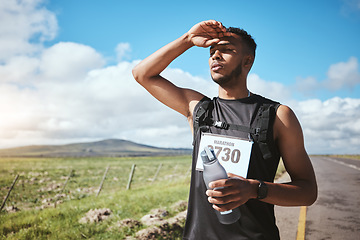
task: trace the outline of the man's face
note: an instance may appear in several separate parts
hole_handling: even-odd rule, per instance
[[[241,41],[239,36],[233,34],[229,37],[222,38],[220,42],[210,48],[210,54],[209,63],[211,76],[214,81],[220,85],[224,85],[232,80],[236,80],[236,79],[242,72],[242,65],[244,54],[243,54]]]

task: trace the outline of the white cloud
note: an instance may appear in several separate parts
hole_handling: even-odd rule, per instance
[[[131,70],[138,62],[121,62],[117,65],[88,70],[83,77],[72,81],[67,80],[71,76],[73,65],[64,65],[62,71],[68,74],[48,74],[52,69],[53,64],[43,64],[39,59],[41,72],[33,72],[31,79],[41,78],[43,81],[32,81],[33,88],[22,88],[7,82],[0,85],[0,107],[3,111],[4,117],[0,121],[0,147],[7,147],[19,145],[38,144],[50,144],[94,140],[117,137],[157,146],[176,147],[191,146],[191,133],[185,118],[167,108],[158,102],[139,85],[132,77]],[[86,55],[89,62],[96,62],[98,58],[97,54]],[[72,50],[81,52],[84,46],[74,45]],[[52,59],[57,59],[61,62],[62,52],[59,52],[59,59],[54,55]],[[185,138],[189,138],[184,145]],[[74,76],[79,76],[76,71]],[[56,66],[56,61],[52,62]]]
[[[323,102],[317,99],[313,99],[305,101],[299,102],[293,107],[298,116],[303,128],[307,148],[310,153],[346,153],[351,154],[359,153],[360,131],[360,99],[353,99],[347,98],[343,99],[336,97]]]
[[[298,117],[303,129],[306,147],[309,152],[314,154],[329,153],[346,153],[351,154],[359,153],[360,133],[360,99],[354,99],[348,98],[342,99],[337,97],[324,101],[316,99],[311,99],[304,101],[296,101],[292,99],[290,89],[280,83],[263,81],[257,74],[250,74],[248,82],[249,88],[258,93],[264,96],[278,101],[291,107],[295,112]],[[331,76],[335,77],[331,71],[342,71],[346,77],[347,73],[354,72],[354,59],[351,58],[348,63],[340,63],[332,65],[329,71]],[[302,84],[298,83],[302,88],[297,87],[296,91],[302,90],[307,91],[319,86],[319,82],[314,78],[310,77],[309,78],[300,80]],[[345,86],[350,84],[344,82]]]
[[[100,54],[90,47],[80,44],[69,42],[60,42],[43,51],[41,58],[40,70],[43,75],[45,79],[57,80],[66,81],[72,81],[84,78],[89,70],[102,67],[105,63],[105,62]]]
[[[0,84],[0,107],[5,117],[0,120],[1,138],[1,147],[34,144],[49,144],[96,140],[108,138],[122,138],[146,144],[167,147],[191,147],[192,137],[187,121],[184,117],[161,104],[135,82],[131,74],[131,70],[139,61],[128,62],[123,61],[114,66],[99,67],[103,61],[100,55],[90,48],[79,44],[69,44],[73,52],[83,53],[87,60],[79,69],[80,74],[73,69],[73,64],[63,64],[63,71],[67,74],[49,74],[59,58],[59,63],[63,62],[64,52],[51,50],[62,45],[56,45],[44,50],[44,53],[52,52],[51,64],[43,64],[44,54],[39,54],[39,58],[17,58],[2,67],[10,73],[14,73],[11,69],[19,69],[21,64],[26,66],[27,79],[31,79],[32,87],[18,87],[27,82],[20,79],[26,74],[14,75],[8,74],[8,80]],[[360,134],[360,99],[348,99],[334,98],[323,102],[316,99],[298,102],[291,99],[291,92],[283,84],[262,80],[257,74],[251,74],[249,78],[249,86],[252,91],[289,105],[294,109],[303,127],[306,145],[310,153],[356,153]],[[179,69],[173,69],[169,68],[163,73],[164,77],[171,79],[174,83],[180,86],[195,89],[209,96],[217,96],[217,86],[210,80],[206,80],[192,75]],[[82,77],[72,81],[67,80],[73,74]],[[43,71],[35,71],[36,67]],[[38,77],[43,81],[35,81]],[[89,70],[92,66],[96,68]],[[80,55],[78,59],[83,59]]]
[[[355,14],[359,13],[360,9],[360,0],[342,0],[342,5],[340,10],[343,15],[346,16],[352,16],[350,15]]]
[[[57,27],[54,15],[41,7],[42,1],[0,1],[0,107],[2,116],[0,120],[0,148],[23,145],[38,144],[51,144],[98,140],[108,138],[121,138],[151,145],[167,147],[191,147],[192,137],[187,121],[184,117],[158,102],[133,79],[131,70],[139,61],[124,61],[132,49],[129,43],[120,43],[115,50],[119,61],[115,66],[105,66],[104,57],[90,46],[69,42],[61,42],[46,48],[42,44],[45,39],[50,39],[55,36]],[[256,74],[250,74],[248,83],[251,91],[290,105],[294,110],[302,123],[307,147],[310,153],[359,153],[360,137],[360,99],[334,98],[324,101],[315,99],[299,102],[292,99],[292,89],[279,83],[266,81]],[[211,97],[217,95],[217,86],[209,79],[194,76],[180,69],[167,68],[162,75],[179,86],[194,89]],[[348,62],[331,65],[328,74],[328,84],[336,88],[349,88],[358,83],[358,63],[356,58],[350,58]],[[308,77],[302,86],[304,91],[320,84],[314,78]],[[8,28],[8,21],[16,23],[19,28]],[[35,35],[37,40],[33,41]]]
[[[7,60],[7,64],[0,65],[0,84],[1,82],[16,83],[20,83],[25,84],[30,83],[32,79],[29,78],[29,76],[34,75],[38,69],[40,63],[40,59],[38,58],[30,57],[22,55],[23,56],[18,56],[12,57]]]
[[[56,18],[54,14],[41,6],[44,0],[7,0],[5,1],[0,1],[0,63],[9,58],[17,55],[32,54],[36,53],[42,47],[41,43],[47,40],[51,40],[55,37],[58,27]]]
[[[289,88],[288,88],[282,84],[277,82],[274,82],[266,81],[262,79],[256,74],[250,74],[248,78],[248,88],[252,91],[265,97],[276,100],[277,101],[284,102],[288,101],[291,97],[291,93]]]
[[[327,79],[320,81],[313,77],[300,78],[300,77],[296,80],[296,84],[294,86],[294,90],[302,93],[306,96],[311,96],[315,95],[317,91],[321,90],[326,89],[333,91],[340,90],[351,90],[360,84],[360,74],[358,60],[356,57],[350,57],[347,62],[341,62],[333,64],[329,67],[327,74]]]
[[[213,97],[218,95],[218,90],[217,86],[212,80],[208,79],[204,79],[200,77],[194,76],[189,73],[184,71],[180,69],[175,69],[167,68],[162,74],[165,78],[169,79],[175,84],[184,88],[194,89],[195,90],[210,97]]]
[[[321,88],[321,84],[318,82],[316,78],[312,77],[302,78],[298,77],[295,84],[294,89],[295,90],[302,93],[306,96],[314,96],[317,90],[318,90]]]
[[[114,66],[99,67],[95,64],[96,69],[86,71],[87,68],[79,68],[84,76],[76,81],[67,81],[72,69],[72,65],[65,65],[65,75],[57,75],[57,80],[41,74],[50,72],[45,66],[52,70],[52,65],[42,65],[42,55],[37,59],[30,59],[11,62],[12,69],[16,69],[27,60],[30,66],[40,64],[42,72],[27,70],[30,74],[29,79],[40,77],[44,81],[32,81],[33,88],[19,88],[8,81],[0,85],[0,107],[6,117],[0,120],[1,138],[1,147],[23,144],[49,144],[96,140],[107,138],[121,138],[152,145],[168,147],[191,147],[192,137],[187,121],[184,117],[161,104],[135,82],[131,74],[131,70],[139,61],[127,62],[123,61]],[[252,91],[273,99],[289,104],[295,111],[303,127],[307,149],[312,153],[356,153],[360,134],[360,100],[335,98],[323,102],[316,99],[298,102],[291,99],[291,92],[283,84],[262,80],[258,75],[252,74],[249,78],[249,84]],[[217,96],[217,86],[211,80],[207,80],[194,76],[179,69],[169,69],[164,72],[163,76],[170,79],[177,85],[194,89],[210,96]],[[85,51],[89,63],[101,63],[101,58],[92,51]],[[85,46],[74,44],[72,50],[82,52]],[[60,60],[63,53],[59,52]],[[56,54],[51,59],[57,59]],[[11,69],[6,64],[5,69]]]
[[[129,57],[131,51],[131,47],[129,43],[119,43],[116,47],[115,49],[117,57],[117,61],[119,62]]]
[[[338,90],[342,88],[350,89],[359,84],[360,84],[360,79],[359,66],[357,58],[353,57],[352,57],[347,61],[349,62],[342,62],[331,65],[328,71],[328,78],[324,83],[324,87],[325,87],[331,90]]]

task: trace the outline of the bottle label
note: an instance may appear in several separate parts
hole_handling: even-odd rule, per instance
[[[201,152],[206,146],[213,149],[219,161],[225,169],[227,173],[232,173],[236,175],[246,178],[247,176],[248,169],[253,142],[248,140],[233,137],[214,134],[208,133],[202,133],[200,142],[199,151],[197,159],[196,170],[203,171],[203,163],[201,157]]]
[[[221,215],[224,215],[232,213],[232,210],[230,210],[226,211],[220,212]]]

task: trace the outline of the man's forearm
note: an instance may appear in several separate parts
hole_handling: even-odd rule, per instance
[[[152,77],[160,74],[170,63],[183,53],[194,45],[189,39],[188,33],[187,33],[182,36],[174,41],[166,45],[155,52],[142,61],[133,69],[133,73],[136,80],[140,82],[145,79],[148,79]]]
[[[314,203],[317,197],[317,189],[316,182],[299,180],[294,182],[286,183],[267,183],[268,187],[268,195],[263,201],[276,205],[285,206],[308,206]]]
[[[136,66],[133,70],[133,74],[136,80],[141,83],[154,77],[159,76],[162,71],[175,59],[187,50],[193,46],[196,46],[206,48],[210,47],[210,46],[219,42],[221,37],[229,36],[231,35],[221,23],[213,20],[201,22],[193,26],[189,31],[179,38],[163,47],[145,59]]]

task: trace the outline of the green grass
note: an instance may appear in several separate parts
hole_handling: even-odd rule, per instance
[[[97,239],[123,239],[129,232],[128,228],[106,231],[109,227],[114,225],[119,221],[126,218],[139,219],[153,208],[167,208],[180,199],[186,200],[188,193],[188,187],[186,182],[183,180],[169,183],[163,182],[155,184],[150,187],[140,187],[131,191],[124,191],[107,194],[97,197],[92,196],[84,199],[69,201],[60,205],[56,208],[51,208],[44,210],[36,210],[22,211],[11,214],[2,215],[1,218],[0,236],[9,239],[78,239],[82,238]],[[107,220],[103,222],[95,224],[80,224],[79,221],[90,209],[98,209],[101,208],[110,208],[112,211],[112,216]],[[133,235],[135,231],[129,231]]]
[[[276,179],[282,176],[282,173],[283,175],[286,171],[282,158],[280,158],[280,159],[277,171],[275,176],[275,180]]]
[[[356,160],[360,160],[360,155],[329,155],[332,157],[347,158]]]
[[[315,156],[322,156],[340,158],[351,159],[356,160],[360,160],[360,155],[358,154],[344,154],[340,155],[336,154],[329,154],[323,155],[319,154],[321,155],[312,155]]]
[[[135,233],[138,229],[131,229],[127,228],[114,230],[106,230],[122,219],[129,218],[138,220],[152,209],[157,208],[167,208],[174,203],[180,200],[187,200],[188,196],[190,177],[190,170],[191,156],[180,156],[175,157],[111,158],[74,158],[64,159],[20,158],[16,159],[8,158],[0,159],[0,164],[2,168],[0,172],[0,196],[2,201],[17,173],[20,177],[5,206],[17,206],[21,211],[7,214],[4,210],[0,214],[0,239],[79,239],[83,238],[96,239],[122,239],[127,235]],[[98,209],[101,208],[111,208],[112,214],[109,220],[96,224],[80,224],[79,220],[91,209]],[[68,175],[74,170],[64,192],[65,197],[61,199],[63,203],[54,206],[55,201],[54,196],[60,193]],[[130,190],[126,190],[128,180],[132,164],[136,164],[133,181]],[[95,197],[107,165],[110,167],[100,195]],[[153,183],[152,179],[161,162],[162,166],[157,178]],[[49,198],[51,207],[43,208],[43,201]]]
[[[21,175],[5,206],[15,206],[21,210],[14,213],[8,213],[3,210],[0,214],[0,239],[122,239],[130,235],[134,236],[136,232],[146,226],[138,226],[133,229],[126,227],[122,228],[116,227],[118,222],[123,219],[130,218],[138,220],[152,209],[159,208],[167,209],[170,213],[170,217],[176,214],[169,206],[180,200],[187,200],[189,191],[191,156],[177,156],[175,157],[148,157],[126,158],[0,158],[0,197],[2,201],[17,174]],[[111,217],[103,222],[90,224],[80,224],[79,221],[90,209],[109,208],[112,212]],[[126,190],[128,180],[132,164],[136,164],[134,177],[130,190]],[[110,167],[100,195],[95,197],[107,165]],[[55,205],[56,200],[55,195],[63,193],[62,202]],[[155,181],[151,181],[161,163],[162,167]],[[72,172],[71,177],[64,191],[61,191],[68,176]],[[179,233],[171,239],[181,239],[181,233]],[[284,171],[283,164],[279,165],[279,172]],[[47,208],[43,201],[47,199],[49,200]]]
[[[131,158],[52,158],[48,159],[36,158],[24,158],[16,159],[6,158],[0,159],[0,164],[2,168],[0,172],[0,197],[5,196],[16,175],[21,175],[14,190],[11,194],[11,204],[21,208],[33,208],[43,206],[42,201],[51,198],[60,193],[71,171],[73,171],[70,179],[64,191],[68,199],[79,199],[96,194],[104,174],[106,167],[110,166],[107,176],[100,194],[109,193],[119,191],[126,189],[131,168],[133,164],[136,164],[135,173],[131,186],[132,188],[136,188],[145,184],[150,184],[160,163],[162,166],[156,181],[170,180],[182,176],[189,176],[189,170],[191,159],[189,156],[183,157]]]

